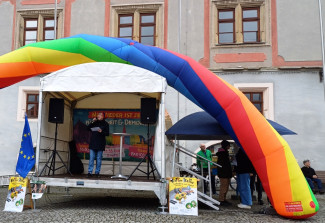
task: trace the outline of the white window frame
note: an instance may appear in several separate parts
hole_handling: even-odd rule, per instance
[[[263,92],[263,114],[267,119],[274,120],[274,96],[273,83],[235,83],[234,86],[238,89],[243,92]]]
[[[40,87],[38,86],[19,86],[17,111],[17,121],[24,121],[25,119],[24,120],[26,110],[27,96],[27,94],[39,94]],[[32,122],[37,122],[38,120],[38,118],[29,118],[29,121]],[[40,101],[40,98],[39,99]]]

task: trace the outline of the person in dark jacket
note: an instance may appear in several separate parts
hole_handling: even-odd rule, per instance
[[[226,140],[221,141],[221,148],[219,148],[217,153],[216,154],[217,158],[218,156],[217,164],[221,165],[221,167],[217,167],[218,176],[220,180],[220,184],[219,201],[221,205],[228,205],[232,204],[227,201],[226,200],[226,196],[229,188],[231,177],[232,179],[232,170],[230,161],[229,157],[229,153],[228,151],[230,147],[230,143]]]
[[[102,160],[102,156],[103,152],[105,149],[106,141],[105,137],[109,135],[109,125],[104,119],[104,115],[102,112],[98,112],[97,116],[98,117],[93,119],[92,124],[91,122],[88,126],[88,130],[91,131],[91,137],[90,141],[89,148],[90,153],[88,171],[88,177],[92,177],[92,173],[94,168],[94,161],[96,157],[96,163],[95,176],[98,177],[100,172]]]
[[[318,189],[320,194],[324,194],[323,188],[322,187],[322,183],[320,179],[319,180],[317,175],[314,169],[310,167],[310,161],[308,160],[304,160],[303,162],[304,166],[301,169],[309,185],[313,192],[314,193],[318,192],[317,191],[315,188],[314,183],[312,182],[316,182]]]
[[[240,148],[236,155],[237,166],[236,170],[237,178],[237,190],[240,194],[241,202],[238,206],[239,208],[250,209],[252,204],[252,199],[250,187],[250,176],[254,171],[253,165],[246,154],[243,149]]]

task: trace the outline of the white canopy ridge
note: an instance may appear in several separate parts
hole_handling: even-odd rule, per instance
[[[116,93],[129,92],[145,92],[149,93],[158,92],[165,92],[167,87],[167,83],[165,78],[152,72],[142,68],[126,64],[106,62],[96,62],[92,63],[87,63],[70,67],[60,70],[42,78],[41,81],[41,91],[64,92],[98,92],[107,93],[112,92]]]

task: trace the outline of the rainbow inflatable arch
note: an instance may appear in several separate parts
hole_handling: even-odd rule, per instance
[[[265,191],[273,206],[279,215],[289,218],[303,219],[315,215],[319,209],[319,205],[307,182],[304,177],[288,144],[272,127],[260,113],[241,92],[189,57],[156,47],[146,46],[132,40],[88,35],[77,35],[72,37],[56,40],[31,44],[4,55],[0,56],[0,88],[6,87],[33,76],[44,73],[49,73],[69,66],[91,62],[111,62],[131,64],[154,72],[166,78],[169,85],[173,87],[215,118],[235,141],[243,148],[252,162],[262,182]]]

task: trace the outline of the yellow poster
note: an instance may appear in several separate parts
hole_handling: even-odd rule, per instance
[[[198,214],[197,187],[197,178],[175,177],[169,182],[169,213],[171,214],[186,215],[192,215],[197,216]]]
[[[9,186],[8,190],[8,194],[6,200],[4,211],[18,212],[22,212],[24,205],[25,196],[26,192],[26,188],[28,183],[28,178],[16,177],[11,177]]]

